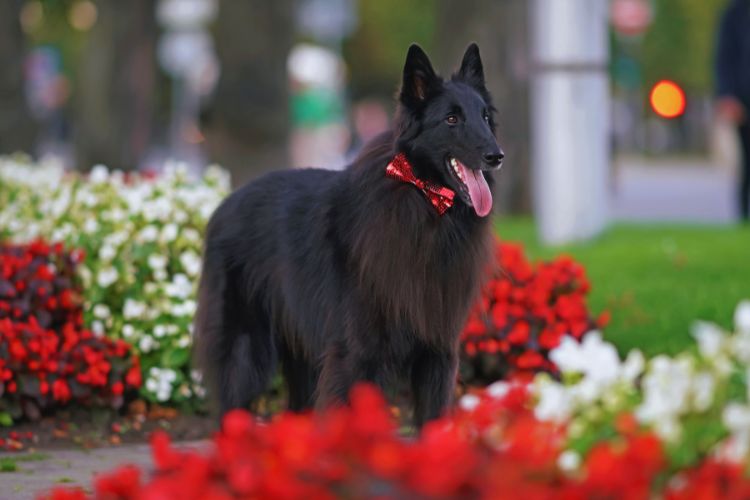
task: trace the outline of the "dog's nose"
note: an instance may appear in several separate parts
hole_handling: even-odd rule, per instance
[[[495,167],[500,165],[504,157],[504,153],[499,150],[489,153],[485,153],[483,156],[484,161],[489,165]]]

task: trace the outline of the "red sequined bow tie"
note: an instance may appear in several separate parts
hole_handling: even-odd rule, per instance
[[[420,189],[436,209],[441,216],[452,206],[455,193],[450,189],[428,181],[424,181],[416,177],[411,166],[404,153],[398,153],[386,167],[386,176],[394,179],[413,184]]]

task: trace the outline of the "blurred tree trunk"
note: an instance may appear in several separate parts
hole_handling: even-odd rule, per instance
[[[497,176],[495,205],[501,212],[527,213],[531,210],[530,187],[530,163],[529,146],[530,132],[529,99],[530,91],[529,0],[439,0],[436,48],[441,68],[457,68],[467,45],[474,40],[478,43],[484,66],[488,89],[492,93],[497,110],[498,134],[499,142],[507,155],[504,166]]]
[[[0,69],[0,134],[0,153],[11,153],[19,151],[31,152],[34,142],[35,126],[27,105],[24,88],[24,74],[23,69],[25,50],[25,41],[20,22],[20,10],[23,2],[19,0],[2,0],[0,4]]]
[[[218,17],[214,29],[217,53],[220,61],[221,73],[213,98],[203,112],[203,122],[210,159],[230,169],[234,185],[238,186],[261,173],[288,165],[287,143],[289,126],[286,60],[292,44],[294,0],[277,0],[270,2],[266,0],[220,0]]]
[[[75,98],[75,142],[77,166],[87,169],[98,163],[124,170],[136,169],[149,145],[151,138],[156,71],[155,46],[158,31],[155,18],[156,0],[99,0],[97,21],[89,35],[82,59]]]

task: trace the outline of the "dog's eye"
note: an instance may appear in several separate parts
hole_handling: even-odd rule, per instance
[[[489,112],[488,114],[485,110],[483,117],[485,121],[489,123],[490,119]]]
[[[456,115],[450,114],[452,115],[448,115],[445,120],[448,124],[453,125],[454,125],[458,123],[458,118]]]

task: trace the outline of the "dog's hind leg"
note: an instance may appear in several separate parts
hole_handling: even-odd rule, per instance
[[[218,374],[218,392],[221,415],[234,408],[246,408],[267,389],[276,370],[277,360],[277,352],[266,321],[255,313],[246,318],[240,319],[225,325],[224,342],[216,359]]]
[[[282,368],[288,389],[288,408],[293,411],[298,412],[304,411],[310,409],[314,406],[315,401],[314,397],[317,386],[320,371],[310,364],[302,353],[296,352],[286,346],[282,346]]]

